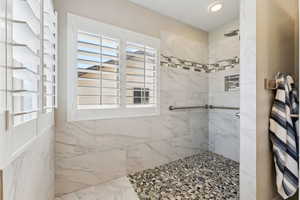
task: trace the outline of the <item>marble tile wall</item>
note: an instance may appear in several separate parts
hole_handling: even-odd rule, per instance
[[[3,170],[3,186],[4,184],[3,199],[6,200],[54,200],[54,132],[54,128],[51,128],[43,133],[37,137],[35,141],[28,146],[22,153],[7,166]]]
[[[178,68],[166,67],[162,66],[160,76],[160,97],[161,111],[160,116],[102,120],[98,120],[58,123],[56,130],[56,195],[59,197],[80,190],[122,177],[128,174],[150,168],[191,155],[198,153],[204,150],[208,150],[208,112],[205,110],[181,111],[168,111],[169,106],[203,105],[208,103],[208,74],[204,72],[196,72]],[[207,62],[207,58],[201,59],[195,59],[197,53],[189,54],[188,49],[182,59],[194,60],[198,62]],[[205,54],[205,49],[201,48],[197,56]],[[161,40],[165,41],[168,34],[162,34]],[[167,45],[163,45],[163,50],[167,51]],[[176,37],[172,34],[171,38],[181,38]]]
[[[240,111],[232,110],[209,110],[209,147],[210,151],[220,154],[235,161],[239,161],[240,138],[239,123],[239,119],[234,115]],[[240,51],[240,45],[239,36],[229,37],[225,37],[224,34],[240,28],[238,19],[233,21],[224,25],[216,30],[209,33],[209,63],[215,63],[220,60],[239,57]],[[239,90],[235,91],[225,91],[225,76],[240,74],[240,68],[238,64],[233,68],[209,73],[208,77],[209,81],[209,105],[220,106],[239,107],[240,103],[240,94]]]

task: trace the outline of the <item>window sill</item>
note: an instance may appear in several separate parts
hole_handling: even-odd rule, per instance
[[[88,109],[72,110],[68,115],[68,119],[67,119],[69,122],[74,121],[98,120],[107,119],[129,118],[157,116],[161,114],[160,113],[159,105],[156,106],[138,107],[137,106],[133,107],[122,108],[102,109]]]

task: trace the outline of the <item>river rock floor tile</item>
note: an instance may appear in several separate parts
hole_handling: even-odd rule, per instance
[[[219,155],[209,152],[205,152],[182,159],[157,167],[128,175],[130,181],[141,200],[219,200],[235,200],[239,199],[239,164],[236,162]]]

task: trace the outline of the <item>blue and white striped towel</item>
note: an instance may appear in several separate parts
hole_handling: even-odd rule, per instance
[[[296,90],[294,86],[294,82],[291,76],[282,73],[278,74],[276,80],[278,87],[271,113],[270,120],[270,137],[273,144],[273,152],[276,171],[276,177],[277,189],[282,198],[286,199],[292,196],[297,192],[298,186],[298,157],[299,153],[298,140],[298,127],[297,129],[298,118],[292,118],[290,114],[298,114],[298,95]]]

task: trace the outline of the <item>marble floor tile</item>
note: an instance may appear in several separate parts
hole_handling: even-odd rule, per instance
[[[129,181],[127,177],[123,177],[106,183],[95,186],[90,187],[76,192],[65,195],[61,197],[58,197],[54,200],[139,200],[138,196],[137,195]]]

